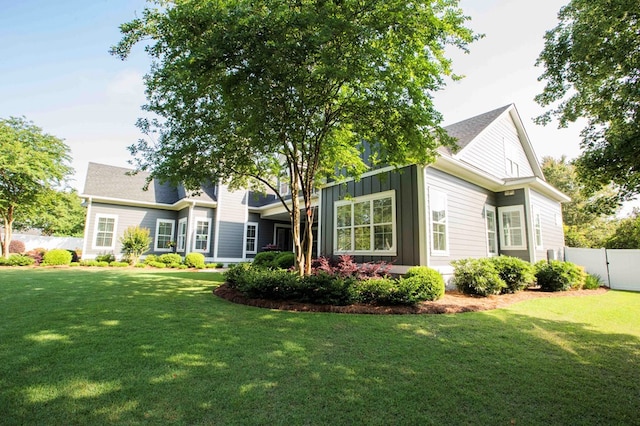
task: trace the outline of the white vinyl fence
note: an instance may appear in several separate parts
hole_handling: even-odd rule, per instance
[[[572,262],[584,267],[587,272],[591,274],[599,275],[602,279],[611,289],[636,291],[640,292],[640,274],[637,273],[640,269],[640,250],[622,249],[595,249],[575,248],[565,247],[565,260]]]
[[[65,237],[41,236],[36,235],[20,234],[14,233],[12,236],[12,240],[22,241],[25,245],[25,250],[28,251],[37,248],[44,248],[48,250],[56,248],[67,249],[69,250],[82,249],[83,245],[83,238]]]

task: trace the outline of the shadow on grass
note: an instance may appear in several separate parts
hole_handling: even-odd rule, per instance
[[[210,290],[218,284],[213,274],[181,273],[107,273],[76,275],[52,274],[13,276],[0,289],[0,301],[8,311],[0,330],[0,412],[3,424],[135,424],[139,423],[172,424],[363,424],[638,424],[636,413],[640,384],[640,340],[637,335],[599,332],[589,323],[547,319],[508,310],[457,315],[399,317],[292,313],[245,307],[214,298]]]

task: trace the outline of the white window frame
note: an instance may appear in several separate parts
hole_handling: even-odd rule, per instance
[[[500,241],[501,248],[504,250],[527,250],[527,244],[526,221],[523,205],[516,205],[512,206],[498,207],[498,213]],[[504,223],[503,217],[503,213],[511,213],[516,211],[520,216],[520,227],[518,228],[521,235],[522,244],[518,245],[511,245],[509,241],[507,241],[505,232],[507,229]]]
[[[256,254],[258,247],[258,222],[247,222],[245,225],[245,254]],[[249,230],[250,226],[255,228],[255,232],[253,237],[249,237]],[[248,244],[252,238],[253,242],[254,248],[255,249],[251,250],[248,249]]]
[[[396,206],[395,191],[392,190],[383,192],[334,202],[333,247],[334,254],[373,255],[395,256],[397,253],[397,233]],[[355,229],[358,227],[364,227],[367,225],[360,225],[356,226],[354,223],[354,204],[369,202],[369,208],[371,220],[368,225],[370,229],[370,242],[368,250],[355,250]],[[349,228],[351,231],[351,250],[338,250],[338,207],[351,205],[351,218],[350,225],[341,227],[341,229],[345,229]],[[374,223],[373,201],[385,199],[391,199],[391,222],[386,222]],[[375,250],[375,225],[380,226],[391,226],[391,248],[384,250]]]
[[[92,249],[112,250],[115,248],[117,230],[118,220],[118,216],[111,214],[96,214],[95,218],[95,222]],[[100,219],[114,219],[112,237],[112,242],[110,246],[101,246],[97,245],[98,235],[99,230]]]
[[[186,248],[187,226],[187,218],[186,217],[179,219],[178,223],[176,239],[176,251],[181,252],[185,252]]]
[[[448,210],[448,198],[446,193],[430,187],[429,192],[429,212],[430,244],[431,254],[434,256],[449,256],[449,230],[448,221],[449,217]],[[444,225],[445,249],[437,248],[435,246],[435,242],[434,233],[436,225]],[[435,202],[439,197],[440,202],[444,203],[444,221],[434,222],[433,215]]]
[[[537,207],[533,206],[532,209],[532,220],[534,233],[533,233],[535,245],[536,249],[544,249],[543,239],[543,235],[542,216],[540,211]]]
[[[518,154],[517,149],[512,145],[511,141],[504,139],[503,142],[504,146],[505,160],[505,171],[508,176],[513,177],[520,177],[519,164],[517,160]]]
[[[156,221],[156,225],[154,239],[154,251],[159,252],[170,252],[171,248],[166,246],[162,247],[159,246],[158,243],[159,232],[161,224],[171,224],[171,232],[170,236],[169,241],[174,241],[175,231],[175,220],[169,219],[158,218]]]
[[[487,252],[488,256],[496,256],[499,254],[498,237],[498,221],[497,214],[495,206],[487,204],[485,206],[485,222],[487,241]],[[491,213],[493,216],[493,222],[494,230],[490,229],[489,224],[489,216]],[[496,249],[493,253],[491,250],[491,243],[492,241]]]
[[[211,235],[212,228],[211,225],[212,221],[211,218],[195,218],[193,231],[194,235],[193,242],[193,252],[207,253],[210,251]],[[206,249],[197,249],[196,247],[198,236],[198,225],[202,222],[207,222],[208,226],[208,230],[206,244]]]

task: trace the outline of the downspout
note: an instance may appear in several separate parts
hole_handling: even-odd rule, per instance
[[[525,207],[524,209],[526,229],[527,228],[525,235],[527,236],[527,245],[529,253],[529,260],[533,265],[536,261],[535,242],[535,230],[533,226],[533,221],[532,214],[533,216],[530,194],[530,188],[526,187],[524,188],[525,202]]]
[[[193,213],[195,205],[195,201],[191,201],[191,203],[189,206],[187,224],[187,229],[185,245],[185,256],[193,250],[192,246],[193,224]]]
[[[84,257],[87,252],[88,248],[87,240],[89,237],[89,226],[91,215],[92,197],[88,197],[87,206],[87,210],[85,222],[84,233],[82,253],[82,257]]]

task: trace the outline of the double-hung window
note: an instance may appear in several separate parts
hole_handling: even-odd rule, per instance
[[[396,255],[395,191],[387,191],[382,193],[360,197],[349,200],[338,201],[335,205],[334,212],[335,216],[334,249],[336,253],[372,254]]]
[[[258,224],[254,222],[249,222],[246,224],[245,237],[245,252],[248,254],[253,254],[257,253],[257,244],[258,228]]]
[[[184,252],[186,247],[187,224],[187,218],[183,218],[178,221],[177,244],[177,251]]]
[[[532,212],[533,223],[535,240],[535,244],[537,249],[543,249],[542,230],[542,217],[540,211],[535,207],[533,207]]]
[[[487,237],[487,250],[489,255],[497,255],[498,253],[497,226],[496,213],[495,207],[490,205],[485,205],[485,218]]]
[[[435,255],[448,255],[448,232],[447,197],[446,193],[431,189],[429,192],[429,201],[431,233],[431,252]]]
[[[173,242],[175,222],[174,220],[164,219],[157,219],[156,226],[155,242],[155,246],[154,250],[159,252],[164,251],[170,251],[171,248],[169,243]]]
[[[210,241],[211,219],[205,218],[207,219],[196,219],[195,224],[195,234],[194,251],[201,252],[209,252],[210,245]]]
[[[500,237],[501,245],[504,250],[526,250],[527,248],[526,242],[524,209],[522,205],[515,206],[499,207],[498,210],[500,230]]]
[[[117,221],[117,216],[113,215],[97,215],[94,236],[94,241],[93,248],[98,249],[113,249],[115,244],[115,233]]]

